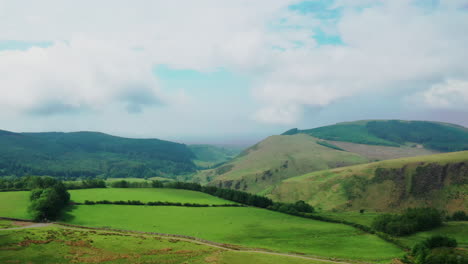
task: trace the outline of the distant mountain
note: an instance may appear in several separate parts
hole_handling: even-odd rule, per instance
[[[243,152],[241,155],[217,168],[198,172],[193,180],[202,183],[263,194],[268,193],[275,185],[288,178],[315,171],[383,160],[426,155],[468,149],[468,129],[460,126],[444,123],[419,121],[383,120],[367,120],[345,123],[305,130],[292,129],[279,136],[271,136]]]
[[[195,176],[193,180],[201,183],[207,183],[220,187],[237,189],[255,193],[261,193],[267,190],[277,183],[284,179],[313,171],[355,164],[365,163],[369,160],[363,156],[333,148],[332,145],[315,138],[308,135],[301,134],[292,136],[272,136],[249,148],[232,160],[214,169],[200,171]]]
[[[62,133],[53,132],[45,133],[16,133],[0,130],[0,176],[11,175],[21,176],[26,175],[46,175],[69,178],[102,176],[109,177],[152,177],[157,176],[170,177],[176,175],[191,173],[195,171],[195,166],[193,162],[194,155],[186,145],[155,139],[134,139],[118,137],[96,132],[84,132]]]
[[[468,129],[464,127],[452,124],[436,122],[420,121],[384,120],[363,120],[365,121],[348,122],[306,130],[292,129],[282,134],[285,135],[306,134],[326,140],[338,141],[355,143],[373,145],[392,146],[397,147],[414,144],[420,144],[426,148],[439,151],[446,152],[468,150]]]
[[[397,159],[320,171],[290,178],[275,186],[267,195],[274,200],[288,202],[303,200],[322,210],[357,211],[361,209],[381,211],[397,211],[410,207],[433,207],[451,212],[468,209],[468,151],[407,158]]]
[[[243,149],[239,147],[221,146],[201,144],[195,144],[193,145],[189,145],[190,150],[194,153],[195,157],[194,161],[198,168],[209,168],[218,165],[231,159],[238,155],[241,151]]]

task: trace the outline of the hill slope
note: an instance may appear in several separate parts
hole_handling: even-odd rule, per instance
[[[233,158],[238,155],[241,151],[241,147],[228,147],[211,145],[201,144],[196,144],[192,145],[189,145],[190,150],[194,153],[195,157],[194,163],[200,168],[208,168],[227,161]]]
[[[231,188],[257,193],[264,191],[284,179],[303,174],[308,172],[368,162],[368,159],[362,156],[333,148],[333,146],[324,146],[322,142],[308,135],[301,134],[292,136],[272,136],[251,147],[246,150],[233,160],[217,168],[200,172],[195,176],[194,181],[215,185],[220,187]]]
[[[0,130],[0,175],[47,175],[71,178],[82,177],[94,177],[100,175],[108,177],[143,177],[166,176],[188,173],[195,171],[195,166],[191,160],[195,157],[186,145],[155,139],[133,139],[117,137],[101,133],[91,132],[57,133],[16,133]]]
[[[431,206],[451,212],[468,208],[468,151],[407,158],[390,160],[315,172],[287,179],[273,189],[268,196],[276,201],[292,201],[303,200],[319,208],[326,210],[353,210],[368,209],[380,211],[396,211],[408,207],[414,207]]]
[[[436,122],[420,121],[384,120],[363,120],[365,121],[348,122],[306,130],[292,129],[282,134],[285,135],[292,135],[301,133],[311,135],[318,138],[329,140],[349,142],[363,144],[389,146],[397,147],[411,143],[423,145],[426,148],[446,152],[468,150],[468,129],[457,125]]]

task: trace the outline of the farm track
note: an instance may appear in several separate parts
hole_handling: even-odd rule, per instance
[[[366,263],[357,261],[349,262],[338,260],[327,259],[311,256],[289,253],[283,253],[275,252],[263,249],[253,248],[248,248],[236,245],[224,244],[210,241],[194,237],[179,235],[159,233],[137,231],[103,228],[97,228],[66,224],[62,223],[33,223],[25,220],[15,219],[14,220],[32,224],[24,226],[11,228],[4,228],[0,230],[16,230],[32,228],[40,228],[52,226],[56,226],[61,228],[82,231],[87,231],[91,230],[96,231],[104,231],[118,233],[123,233],[135,236],[156,236],[161,237],[199,244],[225,250],[246,253],[254,253],[272,255],[290,257],[323,262],[341,264]],[[12,220],[12,219],[0,217],[2,219]]]

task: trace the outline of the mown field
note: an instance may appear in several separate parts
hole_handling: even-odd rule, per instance
[[[222,199],[200,192],[177,189],[151,188],[102,188],[98,189],[88,189],[70,190],[71,198],[73,201],[82,203],[86,200],[94,201],[103,200],[115,201],[124,200],[138,200],[145,202],[161,201],[187,203],[210,204],[233,204],[233,202]]]
[[[199,244],[172,239],[142,235],[134,235],[111,232],[74,230],[55,227],[15,230],[0,230],[0,263],[39,263],[43,264],[62,263],[195,263],[231,264],[254,263],[264,264],[271,263],[300,264],[316,264],[321,262],[290,257],[270,255],[258,253],[234,252]]]
[[[68,222],[73,224],[96,227],[112,227],[112,228],[194,236],[212,241],[273,250],[283,252],[296,252],[325,257],[330,257],[371,261],[387,261],[395,257],[401,256],[403,252],[395,246],[382,240],[375,236],[364,233],[349,226],[316,221],[292,216],[257,208],[198,208],[165,206],[157,207],[114,205],[98,205],[90,206],[82,205],[70,212],[71,216]]]
[[[31,219],[27,211],[27,208],[29,204],[29,196],[30,192],[24,191],[20,191],[16,192],[0,192],[0,216],[5,217],[17,218],[24,219]]]

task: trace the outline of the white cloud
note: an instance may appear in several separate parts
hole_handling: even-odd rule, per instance
[[[336,1],[335,6],[342,8],[343,13],[335,25],[321,21],[312,14],[299,14],[287,8],[298,0],[256,0],[222,1],[214,0],[184,1],[180,0],[168,1],[90,0],[0,1],[0,35],[2,39],[33,41],[52,41],[55,45],[45,48],[35,48],[25,51],[0,51],[0,89],[3,95],[0,99],[0,106],[21,111],[36,110],[44,113],[85,108],[99,111],[108,104],[119,103],[132,112],[138,112],[142,107],[160,102],[180,102],[170,96],[171,92],[161,90],[151,68],[157,64],[166,64],[170,67],[208,71],[222,68],[244,74],[253,79],[253,95],[259,103],[258,112],[251,115],[261,122],[291,124],[301,119],[302,111],[308,107],[324,107],[342,98],[368,92],[388,89],[405,90],[409,83],[437,83],[447,79],[468,79],[468,55],[465,51],[468,40],[468,13],[457,10],[464,1],[441,1],[439,9],[430,11],[412,6],[405,0],[385,1]],[[319,45],[311,37],[317,27],[340,35],[345,46]]]
[[[432,87],[420,93],[413,95],[410,99],[410,101],[419,104],[420,106],[438,109],[468,110],[468,81],[462,80],[447,80],[447,81],[433,85]]]
[[[74,38],[67,43],[57,42],[48,48],[31,48],[25,51],[0,51],[0,82],[2,93],[0,104],[4,110],[44,114],[51,114],[63,111],[99,110],[111,103],[122,103],[135,110],[142,106],[158,104],[165,100],[151,71],[151,63],[132,50],[109,46],[107,42],[101,42],[84,38]]]

